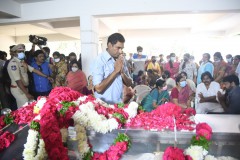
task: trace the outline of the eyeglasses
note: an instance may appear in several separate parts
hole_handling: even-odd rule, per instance
[[[38,67],[38,68],[42,73],[42,68],[39,64]]]

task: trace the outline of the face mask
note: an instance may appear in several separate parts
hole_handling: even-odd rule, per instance
[[[142,55],[142,52],[137,53],[140,55]]]
[[[54,62],[58,63],[60,60],[60,58],[56,58],[55,60],[54,58]]]
[[[163,91],[167,90],[167,85],[162,88]]]
[[[50,56],[47,54],[45,54],[45,57],[48,58]]]
[[[21,53],[18,53],[18,58],[19,60],[23,60],[25,58],[25,54],[23,52],[19,52]]]
[[[183,89],[186,85],[186,81],[182,81],[181,83],[180,81],[180,85]]]
[[[75,72],[79,69],[76,67],[72,67],[72,71]]]
[[[170,57],[171,62],[172,61],[175,61],[176,59],[176,57]]]
[[[232,58],[230,58],[226,60],[228,61],[226,62],[230,62],[228,63],[232,62]]]
[[[215,60],[214,62],[219,63],[220,62],[220,58],[219,60]]]

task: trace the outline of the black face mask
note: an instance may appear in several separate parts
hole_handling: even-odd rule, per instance
[[[153,63],[157,62],[155,61],[157,60],[152,60]]]
[[[166,75],[162,75],[162,78],[165,79],[166,77]]]

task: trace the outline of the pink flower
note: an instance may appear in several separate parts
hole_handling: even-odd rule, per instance
[[[169,147],[167,147],[165,151],[163,156],[163,160],[185,160],[184,153],[183,155],[183,150],[178,148],[175,148],[171,146]]]
[[[196,131],[197,138],[199,136],[205,137],[207,140],[210,140],[212,135],[213,134],[208,131],[209,130],[204,129],[200,129]]]

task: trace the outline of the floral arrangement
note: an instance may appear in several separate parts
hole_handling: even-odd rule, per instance
[[[120,132],[114,141],[114,144],[109,147],[109,149],[102,153],[98,153],[96,151],[93,155],[92,160],[119,160],[122,156],[131,146],[130,138],[125,134],[121,133]]]
[[[182,113],[182,108],[172,103],[167,103],[158,107],[154,110],[151,112],[144,112],[140,114],[139,114],[128,123],[127,124],[128,127],[139,127],[143,128],[147,130],[155,130],[162,131],[166,129],[173,130],[174,130],[173,116],[175,117],[177,130],[189,130],[191,131],[195,129],[194,123],[195,125],[195,123],[193,119],[191,119],[191,116],[195,114],[194,110],[189,108],[184,111],[184,113]]]
[[[1,134],[0,132],[1,135],[0,136],[0,152],[4,150],[4,149],[9,147],[11,143],[15,140],[15,135],[7,131]]]
[[[163,156],[163,160],[176,159],[180,159],[185,160],[183,159],[190,160],[203,160],[206,155],[207,155],[209,146],[210,145],[210,141],[212,134],[212,130],[210,126],[206,123],[198,123],[196,127],[196,135],[192,137],[190,147],[189,147],[183,151],[183,150],[176,147],[171,147],[171,146],[166,149]]]

